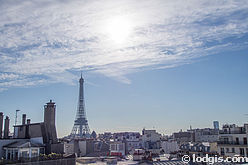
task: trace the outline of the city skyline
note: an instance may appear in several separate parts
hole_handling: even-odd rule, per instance
[[[59,138],[60,137],[70,134],[77,108],[78,90],[78,80],[82,70],[85,81],[85,95],[87,116],[91,131],[99,133],[107,131],[115,132],[122,131],[140,131],[144,128],[155,128],[159,133],[169,134],[187,128],[191,125],[195,128],[211,127],[214,120],[219,121],[221,125],[227,123],[234,123],[241,124],[247,121],[248,76],[248,1],[188,1],[184,3],[180,1],[145,1],[141,3],[137,1],[43,1],[1,1],[0,14],[0,111],[10,117],[11,127],[14,123],[15,110],[20,109],[19,115],[25,113],[32,122],[40,122],[43,117],[43,105],[51,99],[57,104],[56,117],[56,125]]]

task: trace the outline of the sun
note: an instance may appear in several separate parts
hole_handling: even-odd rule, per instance
[[[119,44],[121,43],[125,43],[123,42],[127,41],[127,40],[131,33],[132,29],[132,25],[131,20],[124,16],[118,16],[111,18],[107,20],[105,26],[103,28],[105,33],[108,38],[109,39],[114,42]]]

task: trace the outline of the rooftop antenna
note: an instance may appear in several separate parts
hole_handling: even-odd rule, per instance
[[[15,126],[17,123],[18,112],[21,111],[17,109],[16,111],[15,120]]]
[[[81,57],[81,68],[80,66],[81,74],[81,79],[82,77],[83,65],[83,54]]]

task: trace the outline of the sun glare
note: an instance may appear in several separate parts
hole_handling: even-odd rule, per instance
[[[119,44],[125,42],[130,35],[132,28],[131,29],[131,24],[130,20],[126,17],[122,16],[117,16],[119,17],[114,17],[106,21],[106,26],[105,24],[104,30],[108,38],[114,42]]]

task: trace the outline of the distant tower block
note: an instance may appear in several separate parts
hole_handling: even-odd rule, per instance
[[[88,124],[88,122],[86,118],[85,104],[84,95],[84,78],[83,80],[82,75],[81,73],[81,78],[79,80],[80,85],[79,90],[79,96],[77,112],[75,122],[74,120],[74,125],[71,133],[71,137],[89,138],[90,136],[90,130]]]
[[[217,121],[213,121],[214,130],[215,129],[217,129],[218,131],[219,127],[219,122]]]

